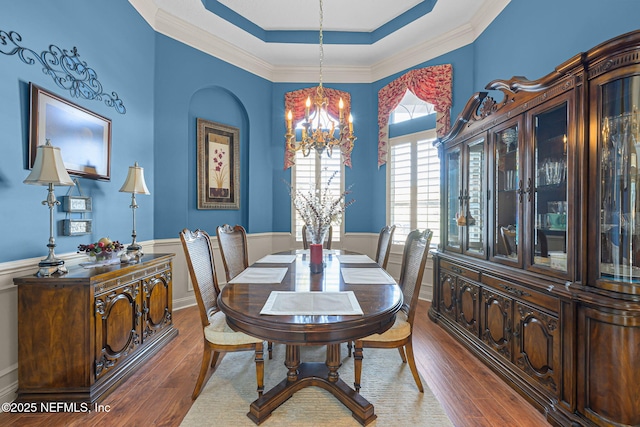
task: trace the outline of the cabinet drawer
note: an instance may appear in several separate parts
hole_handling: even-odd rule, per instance
[[[482,283],[486,284],[499,291],[521,300],[527,301],[541,307],[543,307],[555,313],[559,312],[559,300],[555,297],[502,279],[488,275],[483,275],[482,279]]]
[[[443,268],[453,272],[458,275],[474,281],[479,281],[480,276],[479,272],[475,271],[459,265],[441,259],[440,264],[441,268]]]

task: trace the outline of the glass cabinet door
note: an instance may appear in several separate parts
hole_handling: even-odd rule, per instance
[[[519,231],[519,221],[523,198],[523,183],[519,173],[520,151],[519,152],[518,124],[512,126],[494,133],[494,142],[493,146],[494,154],[493,186],[495,195],[493,209],[494,220],[493,255],[496,260],[502,259],[512,262],[520,262]]]
[[[467,168],[466,185],[463,196],[466,227],[466,231],[465,250],[468,254],[482,256],[485,254],[485,236],[486,226],[485,224],[486,196],[485,141],[484,138],[472,142],[467,145]]]
[[[530,236],[533,258],[533,264],[565,272],[567,271],[567,221],[568,215],[567,158],[568,107],[566,102],[533,116],[534,136],[532,177],[528,179],[535,181],[535,190],[529,187],[528,200],[532,203],[533,215],[533,225]]]
[[[640,114],[637,109],[640,105],[640,76],[636,75],[612,81],[601,86],[599,109],[599,117],[600,181],[600,206],[599,225],[600,233],[599,264],[600,278],[612,282],[640,282],[640,201],[638,195],[638,150],[640,146],[640,131],[639,126]]]
[[[446,221],[447,231],[447,245],[449,249],[457,250],[461,250],[461,239],[459,222],[461,222],[463,217],[462,208],[463,195],[461,189],[462,181],[461,172],[461,151],[459,147],[447,152],[446,157],[447,184],[446,189],[447,211]]]

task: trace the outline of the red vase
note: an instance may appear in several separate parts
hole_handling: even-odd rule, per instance
[[[312,273],[318,273],[322,272],[324,266],[323,261],[323,253],[322,255],[323,245],[321,244],[309,244],[310,252],[310,268]]]

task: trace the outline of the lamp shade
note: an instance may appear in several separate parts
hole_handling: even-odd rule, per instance
[[[138,194],[145,194],[149,195],[150,193],[146,185],[144,177],[144,169],[135,162],[134,166],[129,167],[128,175],[125,182],[119,191],[124,192]]]
[[[38,185],[45,185],[52,184],[60,186],[71,186],[75,185],[67,172],[62,159],[60,148],[52,146],[48,139],[45,145],[41,145],[37,147],[36,158],[31,172],[23,182],[27,184]]]

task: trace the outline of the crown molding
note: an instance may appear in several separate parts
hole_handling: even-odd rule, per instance
[[[188,22],[178,18],[170,14],[162,9],[158,9],[155,19],[155,30],[167,36],[233,65],[269,80],[272,80],[273,68],[269,63],[243,50],[227,41],[208,32]]]
[[[156,5],[153,0],[128,0],[138,13],[144,18],[155,31],[185,44],[258,76],[273,82],[306,83],[318,81],[319,72],[317,67],[307,66],[280,66],[274,65],[199,27],[173,15]],[[385,78],[472,43],[481,34],[512,0],[492,0],[475,14],[467,23],[438,37],[399,52],[370,66],[328,66],[323,69],[323,81],[329,83],[371,83]]]

